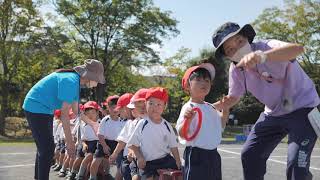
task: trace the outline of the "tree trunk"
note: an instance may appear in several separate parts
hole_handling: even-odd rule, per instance
[[[1,100],[0,104],[1,102],[0,119],[0,135],[6,136],[5,131],[5,127],[6,129],[5,124],[6,126],[5,121],[6,116],[7,118],[8,112],[8,94],[9,96],[8,91],[8,87],[4,85],[4,86],[2,86],[2,94],[1,92],[2,97]],[[1,84],[3,85],[4,84],[6,83],[3,83]]]

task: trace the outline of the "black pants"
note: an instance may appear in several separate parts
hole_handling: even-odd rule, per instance
[[[201,148],[189,146],[185,148],[184,155],[185,164],[184,173],[184,178],[182,179],[189,180],[220,180],[222,179],[221,164],[221,158],[217,150],[218,149],[209,150],[203,149]]]
[[[25,112],[26,118],[31,129],[33,138],[34,138],[36,144],[37,150],[35,162],[35,173],[34,178],[38,180],[48,180],[49,178],[49,174],[51,162],[54,154],[54,150],[53,127],[53,115],[45,114],[33,113],[26,111]]]

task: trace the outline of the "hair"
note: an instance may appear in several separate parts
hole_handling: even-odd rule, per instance
[[[207,79],[207,78],[211,80],[210,72],[206,69],[204,68],[199,68],[197,69],[193,72],[192,73],[189,78],[189,81],[192,81],[193,79],[198,77],[199,78]]]
[[[110,100],[110,102],[108,102],[108,105],[116,105],[118,100],[118,98],[113,98],[115,99]]]
[[[68,69],[60,68],[62,69],[58,69],[54,72],[60,73],[67,72],[77,72],[73,69]]]
[[[93,109],[97,111],[98,113],[98,110],[94,108],[90,108],[92,107],[84,109],[84,113],[85,112],[89,111]]]

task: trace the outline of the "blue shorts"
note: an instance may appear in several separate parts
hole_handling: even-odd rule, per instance
[[[95,140],[93,141],[85,141],[85,143],[88,147],[86,151],[86,153],[93,153],[91,154],[95,153],[95,152],[97,148],[97,142],[99,141]]]
[[[65,141],[64,140],[60,140],[59,143],[59,147],[60,153],[64,154],[66,149]]]
[[[157,172],[158,169],[178,169],[176,163],[175,159],[170,155],[168,153],[168,155],[162,158],[150,161],[147,161],[146,164],[145,168],[142,171],[142,176],[146,176],[147,178],[160,175]]]
[[[130,164],[131,163],[127,158],[126,156],[122,158],[121,166],[120,170],[121,174],[122,175],[124,180],[130,180],[132,179],[131,175]]]
[[[217,150],[218,149],[209,150],[196,147],[194,147],[188,146],[187,148],[186,146],[184,153],[185,167],[183,173],[183,179],[196,180],[201,179],[220,180],[222,179],[221,164],[221,159],[220,155]]]
[[[82,143],[81,143],[77,145],[76,150],[76,156],[79,158],[84,158],[85,156],[84,151],[83,153]]]
[[[105,157],[106,155],[103,150],[103,147],[99,141],[97,144],[96,152],[95,150],[94,157],[96,158]],[[116,147],[118,142],[113,140],[109,140],[105,139],[106,144],[108,145],[111,151],[110,153],[111,155],[114,151]]]

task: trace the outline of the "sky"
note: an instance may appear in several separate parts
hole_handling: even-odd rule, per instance
[[[276,6],[281,8],[284,4],[283,0],[200,0],[196,1],[186,0],[154,0],[154,4],[162,10],[170,11],[172,12],[171,16],[179,21],[177,28],[181,32],[177,37],[167,40],[163,40],[163,47],[155,47],[160,53],[161,60],[172,56],[182,47],[190,48],[193,52],[189,55],[193,57],[199,55],[200,49],[208,47],[213,48],[211,37],[215,29],[224,23],[229,21],[238,23],[241,26],[245,24],[253,22],[263,11],[264,9]]]
[[[162,47],[154,45],[150,46],[158,52],[162,61],[176,54],[181,47],[192,49],[188,57],[194,57],[198,56],[201,49],[204,48],[213,48],[211,37],[215,29],[224,23],[229,21],[238,23],[241,27],[245,24],[253,22],[263,11],[264,9],[276,6],[281,8],[284,4],[283,0],[200,0],[196,1],[186,0],[154,0],[154,5],[165,11],[171,11],[171,17],[179,21],[177,28],[180,32],[179,35],[170,39],[163,39],[163,43]],[[163,68],[155,67],[156,70],[145,68],[138,71],[146,75],[153,74],[157,71],[164,71],[155,74],[163,74],[168,73]],[[46,5],[39,10],[43,14],[49,12],[55,14],[52,5]],[[45,22],[50,26],[50,22]]]

